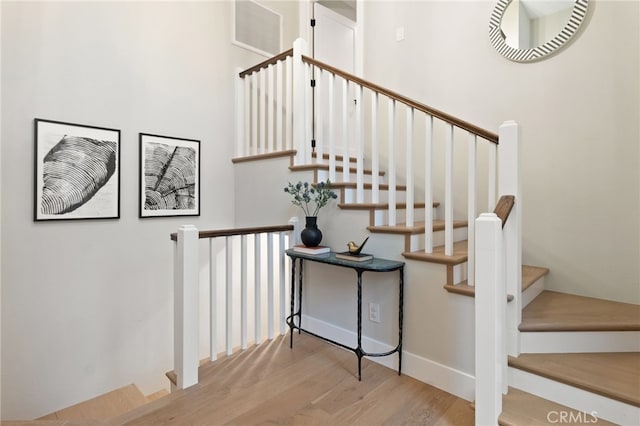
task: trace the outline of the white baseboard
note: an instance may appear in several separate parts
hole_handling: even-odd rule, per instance
[[[594,352],[640,352],[640,332],[630,331],[622,331],[618,332],[520,332],[520,353],[571,353]]]
[[[579,411],[593,415],[601,419],[623,425],[640,425],[640,409],[634,406],[552,380],[515,368],[509,367],[508,372],[508,381],[510,386]]]
[[[425,383],[431,385],[468,401],[473,401],[475,397],[475,377],[469,374],[412,353],[403,349],[402,358],[402,373]],[[326,337],[349,346],[357,346],[357,337],[356,333],[315,318],[303,315],[302,323],[304,328],[312,332]],[[394,346],[363,336],[362,343],[364,350],[370,352],[384,352],[392,350]],[[398,356],[394,354],[386,357],[372,357],[368,359],[392,369],[397,370],[398,366]],[[357,370],[356,359],[354,355],[354,371]],[[367,380],[364,374],[362,379]]]

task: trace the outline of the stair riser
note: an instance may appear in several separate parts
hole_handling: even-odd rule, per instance
[[[638,408],[631,405],[580,389],[511,367],[508,368],[508,382],[510,386],[583,412],[587,414],[592,414],[602,419],[622,425],[638,424]]]
[[[410,238],[410,251],[424,250],[425,244],[425,237],[423,233],[419,234],[413,235]],[[455,242],[467,240],[468,236],[468,229],[464,227],[453,229],[453,241]],[[445,234],[444,230],[440,231],[433,232],[433,247],[441,246],[445,244]]]
[[[343,172],[340,168],[340,170],[336,170],[336,175],[335,179],[331,179],[332,181],[339,182],[346,182],[344,181],[353,182],[357,182],[357,177],[355,173],[349,173],[348,180],[345,180]],[[329,170],[317,170],[317,177],[318,181],[326,181],[329,177]],[[373,179],[371,174],[363,174],[363,183],[372,183]],[[379,176],[378,181],[381,184],[387,183],[385,177],[386,176]]]
[[[622,331],[582,332],[569,331],[565,332],[520,332],[520,345],[521,353],[577,353],[600,352],[640,352],[640,332],[632,331]]]
[[[528,305],[532,301],[545,289],[545,285],[544,276],[539,278],[536,282],[523,291],[522,296],[522,309]]]
[[[344,198],[345,202],[356,202],[357,196],[357,190],[354,188],[345,188],[344,191],[345,196]],[[374,203],[373,196],[373,191],[370,189],[364,189],[363,194],[363,203]],[[387,190],[381,189],[379,192],[379,197],[377,201],[379,203],[388,203],[389,199],[389,194]],[[402,203],[406,202],[406,191],[396,191],[396,203]]]

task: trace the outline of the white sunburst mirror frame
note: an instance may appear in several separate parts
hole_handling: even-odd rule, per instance
[[[561,48],[564,45],[576,34],[585,18],[587,13],[588,5],[588,0],[575,0],[570,18],[561,31],[554,37],[550,40],[536,47],[525,49],[520,49],[512,47],[506,44],[506,40],[500,26],[505,10],[512,0],[499,0],[491,14],[489,28],[489,34],[491,42],[498,52],[503,56],[510,60],[517,62],[532,62],[547,56]]]

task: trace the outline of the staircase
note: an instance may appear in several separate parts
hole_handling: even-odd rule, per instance
[[[107,420],[124,414],[130,412],[151,402],[169,395],[166,390],[161,390],[145,396],[134,383],[115,390],[44,416],[32,422],[3,422],[4,425],[23,423],[28,424],[59,425],[88,424],[102,423]]]
[[[298,41],[293,50],[240,74],[237,97],[248,102],[238,107],[238,156],[233,163],[244,163],[253,173],[278,157],[289,158],[288,170],[280,172],[290,180],[331,181],[340,192],[338,207],[341,220],[349,220],[349,231],[367,230],[372,235],[368,245],[378,256],[404,259],[412,276],[444,277],[439,284],[450,295],[446,302],[457,309],[473,311],[476,289],[485,290],[478,280],[480,265],[476,264],[476,227],[479,213],[477,192],[487,192],[489,211],[496,205],[496,218],[502,221],[505,248],[498,272],[506,270],[506,290],[497,297],[505,304],[507,328],[504,345],[512,356],[503,360],[504,375],[499,372],[488,380],[501,384],[498,394],[505,392],[503,407],[489,423],[499,420],[501,424],[547,424],[564,422],[589,423],[595,418],[620,424],[640,424],[638,397],[640,385],[640,306],[544,291],[544,277],[552,271],[540,266],[519,265],[521,253],[517,124],[505,124],[497,150],[498,136],[304,56]],[[466,213],[453,208],[460,198],[453,188],[453,134],[468,132],[468,142],[455,142],[468,146],[468,198],[462,197]],[[312,139],[309,87],[305,84],[314,69],[319,86],[328,81],[328,92],[316,95],[329,106],[329,114],[315,116],[316,150],[311,150],[306,142]],[[280,61],[293,61],[293,77],[276,76],[276,87],[284,81],[293,81],[293,99],[282,103],[282,88],[275,97],[264,85],[263,71],[271,88],[273,68],[282,69]],[[445,164],[442,169],[444,183],[431,178],[435,168],[440,167],[432,154],[435,136],[444,137]],[[478,140],[489,141],[486,186],[482,187],[475,178],[481,168],[477,156]],[[334,88],[342,84],[344,96],[349,85],[355,86],[356,100],[352,119],[345,95],[341,105],[334,95]],[[406,105],[406,144],[397,143],[397,103]],[[384,130],[377,128],[378,98],[388,97],[388,116]],[[416,136],[426,137],[424,152],[425,164],[413,169]],[[324,230],[326,239],[335,250],[343,239],[344,229]],[[514,213],[502,215],[496,199],[507,195],[515,201]],[[426,125],[424,133],[415,132],[414,114],[424,114]],[[396,157],[399,151],[404,154],[406,170],[397,170]],[[262,211],[275,210],[271,202],[255,206]],[[387,164],[381,164],[379,156],[385,144]],[[355,123],[354,137],[347,137],[349,123]],[[434,119],[445,121],[444,130],[435,128]],[[476,350],[486,344],[476,333]],[[363,99],[363,88],[372,92],[369,102]],[[424,170],[424,188],[415,175]],[[388,133],[384,144],[379,145],[379,133]],[[371,130],[363,131],[365,120],[374,123]],[[371,114],[364,120],[363,107],[371,107]],[[414,372],[416,378],[426,381],[432,379]],[[566,417],[550,418],[550,412]],[[334,144],[341,134],[342,146]],[[276,104],[275,112],[265,105]]]

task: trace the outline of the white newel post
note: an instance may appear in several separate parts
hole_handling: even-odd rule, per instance
[[[505,271],[506,292],[515,297],[507,306],[507,316],[506,320],[508,333],[508,340],[507,349],[510,356],[518,356],[520,352],[520,341],[518,327],[521,321],[522,301],[522,284],[521,280],[522,256],[522,234],[521,230],[522,204],[520,169],[520,146],[519,125],[514,121],[507,121],[499,128],[498,163],[498,197],[505,195],[515,195],[515,203],[503,230],[504,237]]]
[[[302,55],[307,55],[307,42],[299,37],[293,44],[293,117],[293,148],[297,150],[295,158],[295,165],[303,164],[306,157],[306,152],[310,147],[311,141],[305,140],[306,126],[306,114],[305,109],[307,104],[306,100],[307,86],[310,82],[305,81],[305,65],[302,59]]]
[[[475,345],[476,349],[475,370],[475,425],[495,425],[502,410],[502,395],[505,389],[506,379],[504,368],[506,364],[506,328],[505,324],[506,308],[506,287],[504,279],[502,221],[493,213],[483,213],[475,222],[476,281],[475,292]]]
[[[187,388],[198,383],[198,351],[199,341],[198,318],[199,264],[199,233],[194,225],[182,225],[178,230],[174,261],[174,368],[177,378],[177,389]]]

